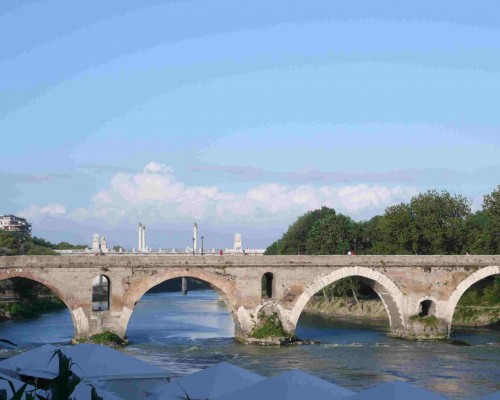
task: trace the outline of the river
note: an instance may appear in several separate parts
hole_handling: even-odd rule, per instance
[[[223,302],[219,301],[216,293],[210,290],[192,291],[186,296],[176,293],[147,293],[138,303],[130,321],[127,334],[131,344],[121,351],[167,369],[174,378],[188,374],[221,361],[227,361],[266,376],[297,368],[354,390],[359,390],[390,380],[403,379],[455,399],[477,397],[500,389],[500,332],[486,331],[463,331],[455,333],[454,338],[468,341],[472,347],[455,346],[438,342],[410,342],[385,337],[386,325],[382,323],[358,323],[302,314],[296,334],[300,337],[320,340],[321,344],[280,348],[242,345],[234,342],[232,320]],[[0,324],[0,337],[15,341],[23,349],[46,343],[67,343],[74,332],[68,309],[44,315],[40,319],[26,321],[6,322]],[[11,354],[11,350],[3,349],[4,356]]]

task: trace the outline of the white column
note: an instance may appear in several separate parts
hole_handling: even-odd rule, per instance
[[[196,222],[194,225],[194,227],[193,238],[195,239],[194,242],[194,252],[196,253],[198,246],[198,227]]]
[[[142,223],[139,223],[138,234],[138,250],[139,252],[142,251],[143,239],[143,234]]]
[[[145,231],[146,227],[147,226],[143,225],[142,230],[142,249],[143,251],[147,251],[146,242],[146,235]]]

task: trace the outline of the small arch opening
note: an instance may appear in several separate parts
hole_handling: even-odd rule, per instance
[[[431,316],[435,316],[436,314],[436,307],[435,303],[431,300],[428,299],[421,302],[420,301],[419,310],[419,316],[422,317]]]
[[[104,275],[100,275],[95,277],[92,284],[92,311],[106,311],[110,309],[110,282],[109,278]]]
[[[263,275],[261,279],[261,297],[264,299],[269,299],[273,298],[273,286],[274,276],[272,273],[268,272]]]

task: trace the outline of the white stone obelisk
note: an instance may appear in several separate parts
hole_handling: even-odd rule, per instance
[[[194,240],[193,245],[193,249],[195,253],[197,252],[198,244],[198,228],[197,223],[194,223],[194,229],[193,236]]]

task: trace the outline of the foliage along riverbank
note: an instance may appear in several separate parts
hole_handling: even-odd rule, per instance
[[[37,318],[46,313],[60,310],[66,308],[66,306],[58,297],[40,297],[30,303],[13,301],[2,303],[0,303],[0,321],[29,319],[32,318]]]

